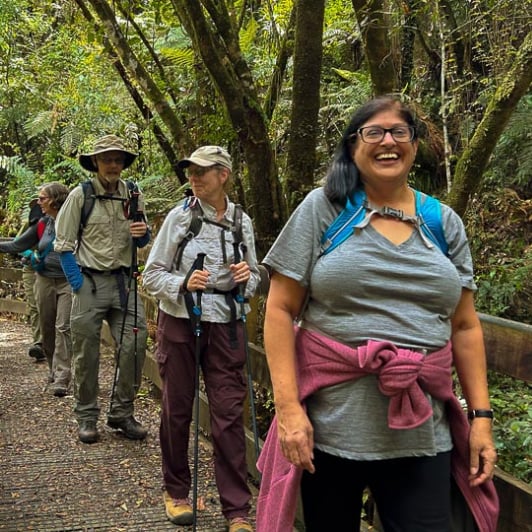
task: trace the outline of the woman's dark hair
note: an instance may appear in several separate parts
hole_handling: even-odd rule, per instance
[[[327,197],[331,202],[338,203],[344,208],[348,197],[352,197],[356,189],[360,186],[359,171],[352,159],[352,148],[356,141],[358,129],[372,117],[378,113],[390,110],[397,111],[407,124],[417,128],[413,111],[396,96],[384,95],[375,98],[362,105],[352,116],[350,121],[343,134],[342,138],[339,143],[325,179],[324,190]],[[417,138],[417,130],[415,130],[413,139]]]
[[[65,201],[69,193],[69,189],[61,183],[57,182],[52,182],[44,184],[40,187],[40,191],[46,194],[51,200],[50,204],[53,209],[59,210]]]

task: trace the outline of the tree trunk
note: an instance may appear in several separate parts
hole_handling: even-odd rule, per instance
[[[374,91],[376,95],[394,92],[398,90],[398,76],[393,64],[393,59],[391,51],[391,43],[389,37],[390,27],[386,15],[385,0],[351,0],[363,36],[365,51]]]
[[[264,111],[268,120],[271,120],[281,91],[282,84],[289,59],[293,55],[294,41],[295,15],[296,11],[295,6],[291,12],[290,18],[282,43],[273,72],[270,84],[265,98]]]
[[[287,163],[286,194],[288,201],[288,212],[292,211],[309,191],[315,186],[314,173],[316,165],[316,145],[319,123],[321,66],[322,58],[322,42],[325,0],[298,0],[296,7],[296,21],[292,109]]]
[[[465,213],[469,199],[476,190],[482,179],[483,173],[498,140],[509,120],[521,97],[526,94],[532,82],[532,32],[529,32],[519,49],[517,53],[512,67],[496,91],[489,104],[484,115],[473,136],[469,145],[463,152],[456,166],[453,186],[448,199],[449,203],[461,217]]]
[[[405,0],[404,4],[405,14],[405,19],[401,33],[401,57],[400,80],[400,90],[409,92],[410,84],[412,77],[412,73],[414,69],[414,45],[417,26],[416,10],[418,5],[418,0]]]
[[[169,130],[176,144],[186,144],[187,134],[182,128],[177,117],[165,97],[156,84],[150,75],[136,56],[122,32],[117,22],[113,11],[106,0],[89,0],[90,3],[101,21],[105,34],[113,46],[114,49],[131,78],[135,80],[138,85],[149,99],[159,115]],[[84,0],[77,0],[77,4],[82,4]]]
[[[156,139],[162,151],[167,158],[172,168],[176,174],[181,184],[183,184],[187,181],[183,170],[178,167],[179,158],[176,153],[173,146],[177,143],[171,141],[165,134],[155,120],[153,120],[153,113],[132,81],[119,57],[111,46],[107,43],[106,50],[110,57],[114,66],[144,119],[148,121]],[[83,0],[76,0],[86,20],[98,29],[97,23],[91,13],[84,4]]]
[[[241,53],[237,32],[224,2],[213,3],[208,0],[172,0],[173,5],[188,31],[194,47],[206,67],[224,102],[230,119],[241,146],[247,166],[247,180],[245,188],[249,191],[245,207],[253,219],[257,235],[257,251],[260,259],[278,234],[283,222],[277,168],[268,132],[268,125],[260,104],[250,69]],[[210,17],[208,21],[205,16],[206,10]]]

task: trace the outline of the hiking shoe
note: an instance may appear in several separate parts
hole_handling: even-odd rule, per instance
[[[114,430],[120,431],[126,438],[134,440],[141,440],[147,437],[148,432],[147,429],[142,426],[133,416],[129,416],[131,417],[116,419],[108,418],[107,423],[108,427]]]
[[[95,420],[87,420],[85,421],[80,421],[78,434],[81,442],[89,444],[94,443],[98,440],[98,433]]]
[[[236,517],[228,520],[228,532],[253,532],[253,528],[250,522],[247,518],[243,517]]]
[[[193,510],[191,505],[189,499],[174,499],[169,495],[167,491],[163,491],[163,498],[167,517],[173,524],[180,525],[193,525]]]
[[[28,353],[30,357],[35,358],[36,363],[37,362],[45,360],[46,357],[43,350],[41,346],[37,344],[33,345],[29,349]]]
[[[65,384],[61,383],[54,383],[50,385],[49,389],[52,394],[56,397],[63,397],[67,395],[68,388]]]

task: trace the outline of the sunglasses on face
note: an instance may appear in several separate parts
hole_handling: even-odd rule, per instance
[[[116,164],[117,165],[124,165],[125,161],[126,160],[122,157],[99,157],[98,156],[97,161],[102,163],[106,165]]]
[[[222,168],[218,165],[211,165],[213,166],[203,167],[198,167],[200,166],[192,167],[188,167],[186,171],[187,176],[203,177],[206,174],[210,171],[214,169],[218,169]]]

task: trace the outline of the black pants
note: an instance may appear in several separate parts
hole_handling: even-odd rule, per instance
[[[434,457],[418,457],[371,461],[355,461],[334,456],[315,450],[314,454],[315,474],[304,471],[301,486],[301,491],[306,532],[359,532],[363,492],[366,487],[370,489],[376,502],[380,518],[385,532],[451,532],[450,487],[451,483],[450,462],[450,452],[442,453]]]

